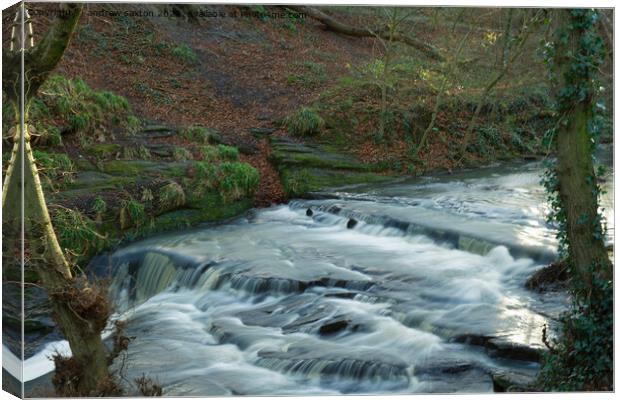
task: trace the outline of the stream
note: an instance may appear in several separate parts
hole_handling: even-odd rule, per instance
[[[493,376],[505,374],[531,378],[537,374],[543,324],[553,325],[568,303],[566,292],[535,293],[524,288],[525,281],[538,269],[555,259],[557,246],[554,229],[544,219],[549,210],[540,183],[541,163],[489,167],[448,175],[402,180],[317,194],[310,200],[293,200],[287,204],[253,211],[228,223],[154,237],[94,258],[90,267],[112,279],[111,296],[117,311],[115,317],[127,320],[126,336],[135,336],[124,359],[117,359],[115,367],[123,366],[128,382],[145,374],[163,386],[165,396],[248,395],[271,395],[484,392],[493,392]],[[33,377],[49,371],[42,357],[54,348],[66,348],[66,342],[49,343],[30,359]],[[608,225],[608,242],[613,241],[613,193],[610,173],[602,205]]]

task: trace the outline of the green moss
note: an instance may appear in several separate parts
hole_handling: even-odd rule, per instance
[[[162,171],[164,176],[170,178],[185,177],[187,174],[188,166],[195,164],[190,161],[188,162],[184,162],[170,163],[164,171]]]
[[[305,167],[324,168],[341,170],[364,171],[371,171],[374,166],[338,158],[330,158],[327,152],[324,157],[320,157],[315,154],[307,153],[287,153],[284,155],[278,154],[276,157],[280,157],[281,162],[288,165],[294,165],[300,167]]]
[[[78,158],[75,162],[75,164],[77,168],[77,170],[82,171],[96,171],[97,167],[92,163],[88,160],[84,158]]]
[[[213,163],[209,162],[196,162],[196,173],[195,184],[196,182],[195,190],[201,190],[204,188],[211,189],[217,186],[218,173],[219,169],[218,166]]]
[[[122,147],[122,158],[128,160],[151,160],[152,156],[149,149],[142,145],[135,147],[128,146]]]
[[[124,97],[118,96],[108,91],[98,91],[92,93],[92,97],[95,103],[103,109],[108,110],[108,109],[115,110],[129,110],[129,103]],[[90,90],[84,83],[82,90],[86,92]]]
[[[303,195],[317,188],[316,185],[311,184],[312,177],[307,169],[295,169],[293,170],[284,170],[281,174],[282,181],[285,194],[290,197],[294,197]]]
[[[220,222],[237,216],[248,210],[252,207],[252,201],[249,199],[242,199],[238,201],[225,203],[218,194],[212,193],[201,196],[200,208],[196,209],[189,209],[177,210],[163,214],[155,218],[154,225],[150,233],[167,231],[187,228],[201,223],[212,222]]]
[[[290,197],[303,196],[310,192],[354,184],[370,183],[386,181],[393,178],[369,172],[359,172],[311,168],[291,168],[289,169],[283,169],[280,173],[286,195]]]
[[[77,194],[76,190],[84,190],[88,192],[95,193],[101,190],[114,190],[128,188],[135,185],[137,181],[137,177],[113,176],[102,174],[103,176],[94,179],[91,174],[99,174],[99,171],[81,171],[81,174],[69,184],[68,183],[67,188],[57,195],[70,195],[73,193]]]
[[[245,198],[232,202],[224,200],[217,190],[208,190],[198,194],[187,191],[185,208],[167,212],[153,218],[152,222],[137,229],[130,229],[125,231],[123,239],[126,241],[132,241],[156,233],[183,229],[203,223],[213,222],[217,223],[238,216],[252,207],[253,203],[251,199]],[[110,229],[115,229],[111,225]]]
[[[114,175],[127,176],[137,176],[144,173],[148,170],[154,168],[158,166],[158,164],[154,162],[137,160],[111,160],[102,164],[102,168],[103,172]]]
[[[84,151],[88,154],[93,156],[97,158],[104,159],[111,157],[115,157],[123,148],[121,145],[112,143],[106,143],[104,144],[93,144],[84,146]]]
[[[217,189],[209,189],[201,192],[187,190],[186,204],[186,208],[200,212],[206,218],[205,221],[213,222],[224,218],[228,218],[239,214],[252,206],[252,199],[244,198],[234,201],[226,201]]]

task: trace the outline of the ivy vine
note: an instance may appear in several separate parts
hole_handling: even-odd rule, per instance
[[[560,317],[560,337],[544,356],[539,381],[544,390],[613,390],[613,284],[608,280],[602,279],[598,273],[601,265],[589,265],[589,274],[593,277],[589,286],[579,279],[572,279],[571,284],[572,304],[570,309]],[[548,67],[552,84],[558,85],[558,71],[554,63],[559,45],[567,45],[571,37],[579,37],[579,43],[565,55],[570,63],[568,68],[562,70],[562,86],[556,94],[555,111],[558,117],[558,124],[544,136],[554,141],[559,127],[567,123],[567,117],[575,107],[581,103],[589,108],[589,118],[587,122],[587,129],[590,140],[590,154],[594,162],[595,149],[601,130],[603,103],[593,101],[602,89],[597,80],[597,73],[604,60],[604,44],[596,29],[598,13],[590,9],[575,9],[569,11],[570,20],[556,34],[556,42],[545,45],[545,61]],[[555,160],[548,160],[542,182],[547,192],[551,211],[547,221],[557,229],[560,256],[567,264],[570,276],[575,276],[575,271],[570,259],[570,249],[567,234],[567,215],[559,195],[559,183]],[[603,240],[606,232],[605,221],[599,213],[592,219],[585,215],[578,222],[584,224],[593,223],[595,240]],[[596,175],[605,173],[601,166],[593,176],[587,177],[587,182],[597,203],[602,193]]]

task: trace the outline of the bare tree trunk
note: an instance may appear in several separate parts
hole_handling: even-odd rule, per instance
[[[384,49],[383,66],[381,88],[381,110],[379,131],[382,141],[385,137],[385,133],[388,103],[387,93],[390,76],[390,72],[393,48],[394,35],[398,26],[402,20],[398,18],[398,12],[395,8],[389,18],[388,29],[389,33],[386,40],[379,35],[376,35],[383,45]]]
[[[469,143],[478,118],[488,96],[496,85],[500,82],[509,71],[511,66],[522,53],[524,49],[526,42],[533,30],[533,27],[527,26],[525,22],[521,31],[521,37],[518,46],[509,60],[505,61],[500,71],[496,75],[485,87],[479,99],[473,114],[468,125],[460,151],[460,157],[457,162],[460,164],[465,157],[467,147]],[[532,24],[536,21],[537,15],[534,15],[528,23]]]
[[[434,127],[437,116],[441,105],[443,94],[449,78],[454,72],[455,67],[458,63],[458,59],[466,41],[474,27],[472,26],[465,36],[463,36],[455,53],[454,57],[446,62],[444,76],[437,95],[436,100],[430,122],[426,128],[415,151],[415,156],[418,157],[421,150],[425,144],[427,137]]]
[[[501,64],[503,68],[506,64],[506,62],[510,51],[511,43],[512,20],[514,9],[509,8],[507,12],[506,25],[504,31],[502,43],[503,43],[501,51]]]

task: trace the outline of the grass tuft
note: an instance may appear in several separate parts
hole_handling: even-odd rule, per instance
[[[197,56],[195,52],[191,48],[185,44],[181,44],[172,49],[172,54],[177,58],[187,63],[195,63],[197,60]]]
[[[324,120],[312,109],[305,107],[296,113],[290,116],[285,118],[284,122],[289,132],[295,135],[302,136],[312,136],[318,134],[325,126]]]

